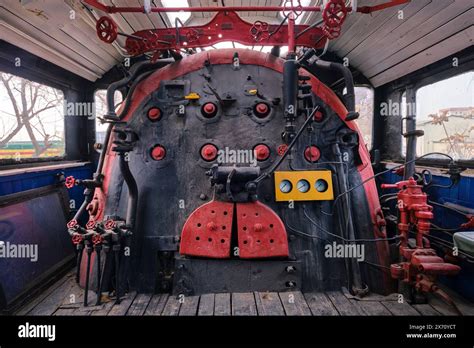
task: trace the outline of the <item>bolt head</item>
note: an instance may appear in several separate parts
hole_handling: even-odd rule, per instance
[[[160,145],[156,145],[151,151],[151,156],[155,161],[159,161],[164,159],[166,155],[166,151],[165,148]]]
[[[153,107],[148,110],[148,118],[153,121],[156,121],[160,119],[161,117],[161,110],[159,108]]]

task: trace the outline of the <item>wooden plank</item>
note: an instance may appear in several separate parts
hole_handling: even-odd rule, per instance
[[[67,281],[53,291],[50,295],[46,297],[36,306],[29,312],[28,311],[27,315],[41,315],[48,316],[53,314],[59,306],[64,300],[69,295],[76,285],[74,277],[69,277]]]
[[[214,309],[215,295],[213,294],[203,294],[205,295],[201,295],[199,304],[198,315],[201,316],[212,316],[214,313]]]
[[[110,316],[124,316],[127,312],[132,303],[137,295],[135,291],[130,293],[123,299],[122,300],[120,304],[114,304],[111,309],[108,313],[107,315]]]
[[[33,299],[25,305],[23,306],[17,311],[13,314],[22,316],[27,314],[29,312],[58,288],[66,282],[69,278],[74,277],[75,277],[75,273],[74,272],[70,272],[56,282],[54,283]]]
[[[140,316],[144,315],[146,309],[151,299],[152,295],[153,294],[138,294],[133,301],[133,302],[130,307],[126,313],[127,316]]]
[[[53,316],[71,316],[75,315],[76,308],[59,308],[54,312]]]
[[[285,312],[279,296],[277,292],[255,292],[254,295],[256,301],[257,307],[258,315],[263,316],[284,316]]]
[[[214,315],[217,316],[230,316],[231,314],[231,298],[230,293],[218,293],[220,294],[215,294]]]
[[[352,304],[358,308],[367,315],[372,316],[390,316],[392,315],[390,311],[384,306],[379,302],[375,301],[365,301],[349,300]]]
[[[232,293],[232,315],[237,316],[257,316],[257,311],[254,294],[252,293]]]
[[[342,293],[341,291],[330,291],[325,293],[334,306],[340,314],[340,315],[344,316],[365,315],[365,313],[357,307],[352,304]]]
[[[449,5],[449,0],[445,0],[447,4],[441,4],[438,2],[433,3],[431,0],[419,0],[414,2],[410,2],[403,10],[403,18],[399,18],[399,14],[397,13],[378,30],[374,30],[358,45],[349,52],[344,53],[350,57],[351,64],[355,64],[358,57],[367,55],[367,53],[376,51],[387,42],[391,43],[390,39],[396,40],[397,38],[393,33],[412,23],[411,18],[415,17],[419,14],[423,14],[425,19],[429,18],[432,14],[433,9],[428,5],[437,5],[436,10],[440,10],[447,5]]]
[[[350,54],[355,50],[360,50],[359,46],[365,46],[365,43],[373,41],[380,37],[386,37],[389,31],[392,30],[400,25],[408,18],[425,6],[431,1],[429,0],[416,0],[418,1],[413,1],[403,6],[398,6],[391,9],[391,13],[386,13],[388,10],[380,11],[387,15],[377,17],[377,18],[370,21],[368,26],[366,26],[361,34],[357,36],[348,44],[337,51],[340,56],[347,56],[351,57]],[[398,18],[400,10],[403,10],[404,19],[402,20]]]
[[[162,313],[168,299],[169,295],[167,294],[154,294],[144,314],[146,316],[158,316]]]
[[[110,69],[111,65],[107,63],[104,59],[90,50],[87,46],[87,42],[78,42],[65,33],[60,30],[48,21],[44,21],[38,16],[32,15],[32,13],[23,8],[20,3],[13,2],[7,7],[0,8],[0,11],[4,20],[15,27],[20,27],[21,31],[42,43],[60,52],[83,66],[87,66],[95,72],[104,73]]]
[[[474,45],[474,24],[468,28],[459,32],[453,36],[449,37],[442,41],[419,53],[384,71],[377,75],[370,77],[370,79],[374,86],[377,87],[422,68],[439,60],[461,51],[463,49]],[[474,16],[474,8],[470,15],[470,16]]]
[[[106,316],[110,311],[114,305],[114,301],[112,300],[110,300],[110,301],[102,303],[98,309],[94,309],[91,313],[91,316]]]
[[[168,298],[167,302],[162,313],[163,316],[178,316],[181,305],[180,301],[178,297],[174,295],[170,295]]]
[[[465,315],[474,315],[474,303],[471,302],[460,295],[451,289],[442,284],[440,284],[441,289],[447,293],[455,303],[461,312]]]
[[[454,0],[447,0],[445,1],[437,1],[431,2],[419,12],[407,19],[399,22],[403,23],[386,36],[378,36],[378,40],[367,40],[368,46],[366,51],[362,51],[358,54],[354,50],[350,56],[350,64],[361,69],[365,70],[372,67],[378,62],[383,60],[414,41],[420,37],[413,34],[425,30],[425,26],[429,26],[431,21],[433,25],[439,26],[439,21],[436,23],[431,19],[436,16],[448,22],[450,18],[438,16],[443,12],[449,16],[447,9],[450,9]],[[376,49],[378,54],[369,54]],[[423,22],[423,26],[418,25]]]
[[[429,304],[412,304],[412,307],[420,313],[421,315],[426,316],[437,316],[442,315],[437,311]]]
[[[73,315],[78,316],[89,316],[96,311],[100,310],[104,307],[101,305],[97,306],[89,306],[85,307],[81,306],[81,307],[75,309]]]
[[[279,293],[280,298],[284,308],[285,314],[288,316],[311,316],[311,311],[305,299],[303,294],[299,291],[295,291],[293,292],[283,292]]]
[[[420,314],[412,307],[407,303],[406,302],[400,303],[397,301],[384,301],[382,302],[381,302],[393,315],[398,316],[419,316]]]
[[[441,26],[457,17],[467,9],[466,2],[459,1],[455,1],[451,4],[443,1],[442,3],[446,8],[435,13],[428,13],[432,17],[423,22],[423,26],[419,24],[423,18],[413,18],[414,23],[410,25],[408,20],[401,28],[401,32],[394,33],[396,39],[390,40],[386,38],[383,45],[379,47],[376,55],[368,54],[364,56],[365,59],[360,66],[361,71],[367,76],[371,76],[380,71],[378,67],[397,63],[396,59],[391,63],[385,64],[386,60],[402,51],[407,47],[417,41],[434,31]]]
[[[197,312],[199,304],[199,296],[187,296],[183,298],[183,302],[181,305],[181,307],[179,312],[179,316],[193,316],[197,315]]]
[[[316,316],[335,316],[339,315],[339,313],[328,298],[324,293],[306,293],[304,295],[307,303],[310,309],[312,314]]]
[[[455,310],[454,308],[438,298],[433,297],[429,299],[429,303],[434,309],[443,315],[451,316],[455,316],[459,315]]]

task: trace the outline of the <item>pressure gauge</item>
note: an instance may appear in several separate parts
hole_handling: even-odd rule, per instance
[[[290,181],[285,179],[281,181],[279,187],[281,192],[284,193],[289,193],[292,189],[292,185]]]
[[[321,193],[326,191],[328,188],[328,184],[326,180],[322,179],[318,179],[315,184],[315,187],[317,191]]]
[[[308,181],[303,179],[298,181],[297,186],[298,191],[302,192],[300,193],[305,193],[309,191],[310,187],[310,185]]]

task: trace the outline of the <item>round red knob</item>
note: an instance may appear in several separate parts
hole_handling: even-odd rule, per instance
[[[96,226],[96,222],[93,220],[89,220],[86,225],[86,228],[89,229],[94,229]]]
[[[287,151],[288,146],[286,144],[282,144],[278,146],[277,151],[277,152],[279,156],[283,156],[286,151]]]
[[[323,113],[320,111],[316,111],[313,117],[314,121],[319,122],[323,121],[324,117]]]
[[[255,112],[257,117],[262,118],[267,116],[270,112],[270,107],[265,103],[258,103],[255,107]]]
[[[269,158],[270,154],[270,150],[268,146],[264,144],[259,144],[254,148],[254,152],[256,157],[258,161],[264,161]]]
[[[153,159],[157,161],[162,160],[164,159],[166,155],[166,151],[165,148],[160,145],[156,145],[151,151],[151,156]]]
[[[71,220],[67,223],[67,227],[71,229],[77,226],[78,225],[78,221],[74,219],[72,220]]]
[[[115,228],[115,224],[116,225],[114,221],[110,219],[108,219],[105,224],[105,228],[107,229],[111,229]]]
[[[73,188],[75,186],[76,182],[74,177],[72,176],[68,176],[65,180],[65,187],[69,189]]]
[[[160,119],[161,117],[161,110],[159,108],[153,107],[148,110],[148,118],[152,121],[156,121]]]
[[[254,224],[254,231],[257,232],[261,232],[263,229],[263,225],[261,223],[258,223]]]
[[[215,160],[218,154],[218,150],[216,146],[212,144],[207,144],[203,146],[201,150],[201,157],[206,161],[211,161]]]
[[[211,117],[215,116],[217,112],[217,106],[213,103],[209,102],[205,104],[204,104],[202,108],[202,112],[204,116],[208,118]]]
[[[315,146],[310,146],[306,148],[304,152],[305,159],[310,162],[315,162],[319,160],[321,154],[320,153],[319,149]]]
[[[98,245],[103,243],[104,239],[103,238],[100,234],[94,234],[92,237],[92,242],[94,245]]]
[[[78,234],[79,233],[75,233],[72,237],[72,243],[76,245],[81,243],[83,239],[82,235]]]

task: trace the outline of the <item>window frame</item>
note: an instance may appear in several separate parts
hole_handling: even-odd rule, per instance
[[[370,144],[365,144],[367,145],[367,149],[370,153],[373,149],[374,144],[375,128],[375,89],[372,85],[368,84],[357,84],[353,86],[355,87],[353,88],[362,87],[367,88],[371,90],[372,92],[372,118],[370,123],[371,125],[371,133]],[[355,121],[360,132],[360,128],[358,124],[356,119]]]
[[[35,167],[38,165],[46,165],[49,163],[53,164],[64,161],[67,161],[67,153],[66,138],[67,134],[66,125],[66,116],[64,113],[64,107],[63,112],[64,140],[64,152],[62,156],[45,157],[27,158],[23,158],[19,160],[13,159],[0,159],[0,171],[5,170],[9,170],[13,168]],[[48,87],[53,88],[59,91],[63,94],[63,102],[66,103],[68,99],[66,98],[67,92],[64,88],[48,83],[48,81],[39,81],[33,78],[26,78],[20,75],[16,74],[4,69],[1,69],[0,72],[6,73],[22,79],[28,80]]]
[[[403,96],[403,95],[409,87],[414,90],[414,101],[417,106],[417,94],[418,90],[424,87],[438,83],[462,75],[470,73],[474,73],[474,69],[468,69],[456,73],[451,75],[444,76],[439,76],[439,78],[432,80],[423,79],[411,85],[407,85],[401,88],[399,93],[400,103],[401,105]],[[447,168],[450,162],[449,158],[445,157],[445,158],[424,158],[416,161],[420,165],[430,166],[443,168]],[[470,169],[474,167],[474,159],[458,159],[454,161],[462,166]],[[400,149],[400,156],[402,161],[404,161],[406,157],[406,154],[403,154],[403,146],[405,139],[402,134],[404,128],[401,128],[400,133],[401,144]],[[416,156],[417,160],[422,155],[417,153]],[[415,123],[418,116],[415,113]],[[403,127],[403,123],[401,121],[401,127]]]

